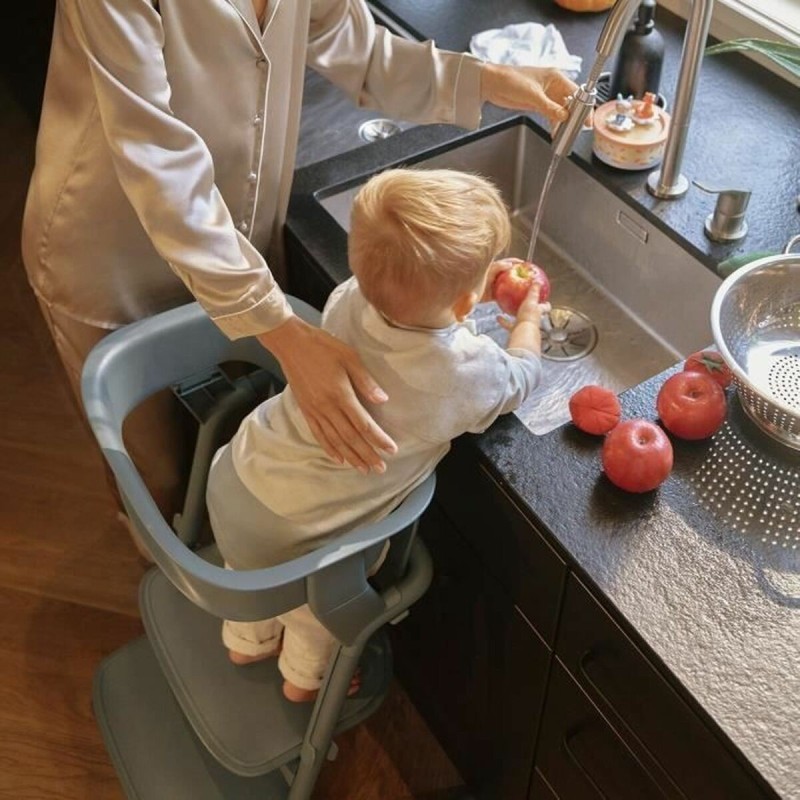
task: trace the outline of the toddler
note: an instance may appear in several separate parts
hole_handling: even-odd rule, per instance
[[[509,329],[508,347],[505,351],[487,336],[477,335],[468,318],[475,304],[489,297],[492,277],[510,264],[495,261],[510,243],[510,224],[506,207],[494,186],[481,177],[456,171],[393,169],[373,177],[360,190],[353,204],[348,251],[353,276],[335,289],[324,308],[321,327],[356,349],[368,371],[388,393],[389,401],[369,408],[377,422],[398,444],[397,454],[386,457],[387,470],[364,474],[327,456],[301,414],[290,387],[255,408],[244,420],[231,442],[218,452],[210,473],[207,496],[211,523],[220,550],[228,566],[239,571],[273,566],[305,554],[355,527],[381,519],[430,474],[449,449],[451,440],[465,432],[483,432],[497,417],[521,406],[540,378],[538,285],[532,288]],[[296,702],[314,700],[336,642],[305,605],[277,618],[253,623],[224,621],[222,636],[234,664],[247,664],[278,654],[286,698]]]

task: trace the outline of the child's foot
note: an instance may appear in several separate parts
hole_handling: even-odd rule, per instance
[[[316,700],[319,690],[307,690],[297,686],[286,679],[283,684],[283,691],[285,698],[292,702],[301,703],[312,702]],[[357,670],[352,679],[347,694],[348,698],[354,695],[361,689],[361,679],[360,670]]]
[[[244,666],[260,662],[270,658],[276,657],[280,651],[280,647],[274,651],[253,656],[237,652],[229,649],[228,653],[230,661],[237,666]]]

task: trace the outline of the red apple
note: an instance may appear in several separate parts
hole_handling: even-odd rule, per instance
[[[669,438],[659,426],[647,420],[641,419],[631,419],[619,423],[606,435],[602,451],[602,465],[607,478],[618,487],[629,492],[641,493],[653,490],[661,484],[670,474],[673,464],[673,449]]]
[[[657,411],[664,426],[672,434],[682,439],[693,440],[705,439],[713,435],[722,425],[727,415],[727,405],[725,393],[715,378],[707,373],[686,370],[675,374],[668,378],[660,388],[657,398]]]
[[[504,270],[497,275],[492,286],[492,297],[504,313],[516,316],[519,308],[526,296],[531,286],[535,282],[541,284],[539,300],[543,303],[548,301],[550,294],[550,282],[544,270],[533,263],[519,260],[510,269]]]
[[[684,371],[692,371],[710,375],[723,389],[727,388],[733,380],[733,374],[730,368],[725,362],[721,354],[713,350],[702,350],[691,354],[686,360],[684,366]]]
[[[573,423],[581,430],[587,433],[598,435],[606,434],[618,424],[621,416],[621,406],[616,394],[607,388],[596,385],[586,385],[571,396],[568,406]]]

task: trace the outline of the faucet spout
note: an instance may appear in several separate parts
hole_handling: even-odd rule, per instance
[[[616,52],[629,25],[640,0],[617,0],[609,13],[597,43],[596,49],[597,55],[587,79],[573,96],[567,109],[567,117],[553,132],[553,144],[554,156],[559,158],[569,155],[588,115],[595,104],[597,94],[596,85],[606,60]]]
[[[696,91],[700,69],[711,20],[714,0],[693,0],[690,14],[685,31],[678,78],[673,103],[673,109],[661,169],[650,174],[647,180],[648,191],[656,197],[664,199],[675,199],[685,194],[690,182],[680,172]]]
[[[672,113],[661,169],[650,174],[647,180],[647,190],[658,198],[675,199],[686,193],[690,182],[680,173],[703,55],[715,0],[692,0],[690,15],[686,26]],[[552,139],[554,157],[561,158],[570,153],[586,119],[594,105],[597,96],[596,85],[606,60],[617,51],[640,0],[618,0],[609,13],[597,43],[597,55],[586,82],[581,85],[571,100],[567,110],[567,118],[555,129]]]

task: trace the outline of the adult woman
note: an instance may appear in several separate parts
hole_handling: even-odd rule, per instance
[[[391,451],[394,443],[377,427],[356,397],[380,403],[384,395],[347,348],[292,316],[281,290],[280,230],[289,194],[306,64],[328,77],[362,106],[378,108],[394,117],[423,122],[449,122],[469,128],[479,125],[481,102],[541,112],[556,120],[573,84],[556,71],[488,66],[468,55],[439,51],[430,43],[407,43],[375,25],[363,0],[59,0],[38,141],[23,230],[23,254],[25,266],[76,394],[83,360],[93,345],[111,329],[195,298],[230,338],[254,334],[279,358],[311,429],[331,456],[365,470],[385,468],[379,450]],[[173,510],[178,481],[176,428],[172,398],[160,396],[135,413],[127,433],[132,454],[163,510]]]

